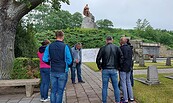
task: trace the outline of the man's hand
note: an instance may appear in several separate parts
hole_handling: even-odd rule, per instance
[[[76,59],[76,63],[79,63],[79,61],[80,60]]]

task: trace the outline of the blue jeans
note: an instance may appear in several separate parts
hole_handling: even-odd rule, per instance
[[[76,83],[75,82],[76,73],[75,73],[77,69],[77,74],[78,82],[81,82],[82,81],[81,70],[81,63],[79,63],[77,64],[71,68],[71,77],[72,83]]]
[[[114,92],[115,100],[116,102],[120,102],[120,93],[118,85],[118,79],[117,70],[115,69],[103,69],[102,72],[102,87],[103,85],[102,90],[102,101],[103,103],[107,103],[107,91],[108,87],[109,77],[111,79],[113,88],[114,88]]]
[[[48,97],[48,92],[50,84],[50,68],[40,68],[41,80],[40,90],[41,98],[43,99],[47,99]]]
[[[127,101],[128,101],[128,96],[130,99],[134,99],[133,94],[133,92],[130,78],[131,74],[131,70],[130,72],[120,72],[120,83],[122,88],[123,96],[124,100]]]
[[[134,86],[134,82],[133,75],[133,70],[131,70],[130,78],[132,87]]]
[[[62,103],[64,90],[68,79],[68,73],[63,73],[51,72],[51,78],[50,76],[51,80],[51,87],[52,85],[51,90],[52,88],[51,93],[51,98],[50,99],[51,103]]]

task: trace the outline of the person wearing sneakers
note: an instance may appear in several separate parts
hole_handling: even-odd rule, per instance
[[[133,53],[131,48],[127,43],[127,39],[126,37],[122,37],[120,40],[120,46],[121,44],[120,48],[123,54],[123,62],[122,67],[119,73],[120,77],[120,84],[122,88],[123,96],[123,101],[121,102],[125,103],[128,103],[129,99],[131,102],[134,101],[133,92],[130,78],[131,74],[132,66],[132,57]]]
[[[75,71],[77,71],[77,76],[79,84],[80,83],[86,83],[82,80],[81,71],[81,65],[82,61],[81,63],[82,59],[82,48],[81,50],[82,44],[81,43],[77,43],[71,50],[72,50],[73,60],[73,64],[71,68],[71,79],[73,84],[75,84],[75,78],[76,76]]]
[[[49,98],[48,94],[50,83],[50,65],[47,64],[42,61],[42,58],[44,54],[45,50],[45,49],[50,42],[49,40],[44,40],[41,44],[43,45],[40,47],[38,52],[37,53],[38,58],[39,56],[40,66],[40,70],[41,80],[40,91],[41,97],[40,101],[42,102],[46,102],[50,100],[50,96]]]
[[[47,63],[50,63],[51,67],[50,75],[51,87],[51,94],[50,99],[51,103],[62,103],[63,101],[63,95],[66,84],[68,79],[68,75],[69,67],[72,63],[72,57],[69,46],[63,42],[65,36],[63,31],[57,31],[55,32],[56,40],[57,41],[55,41],[48,46],[47,46],[43,57],[43,61]]]
[[[106,45],[100,48],[99,52],[98,52],[96,60],[97,66],[101,71],[102,75],[102,103],[108,103],[107,100],[107,92],[109,81],[110,78],[112,82],[111,81],[114,91],[115,101],[116,103],[120,103],[120,93],[118,85],[118,69],[120,68],[122,59],[123,57],[122,53],[119,47],[113,44],[113,38],[110,36],[109,35],[106,39]]]

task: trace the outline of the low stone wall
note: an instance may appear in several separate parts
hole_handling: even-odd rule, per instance
[[[160,47],[160,57],[173,57],[173,50],[168,50],[168,48],[162,45]]]

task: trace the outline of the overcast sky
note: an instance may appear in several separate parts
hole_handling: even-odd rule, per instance
[[[137,25],[136,24],[137,19],[142,19],[142,20],[146,18],[150,23],[151,26],[155,28],[165,29],[169,30],[173,30],[173,0],[70,0],[70,5],[62,4],[62,8],[63,10],[67,10],[71,13],[79,12],[82,13],[83,11],[84,6],[87,4],[89,5],[90,11],[95,17],[96,20],[104,19],[108,19],[112,21],[114,23],[114,27],[126,29],[133,28]]]

